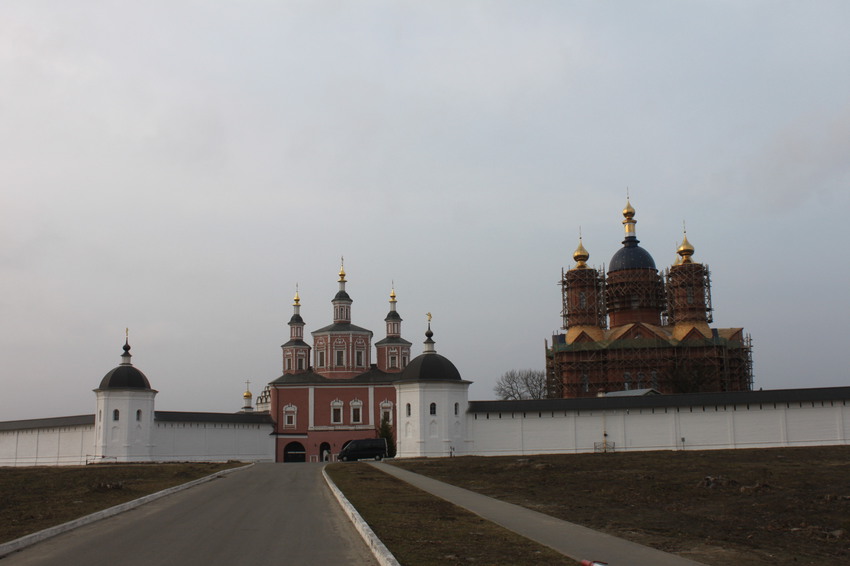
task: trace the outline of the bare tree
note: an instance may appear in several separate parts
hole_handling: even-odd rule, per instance
[[[546,381],[545,372],[541,370],[523,369],[525,370],[509,370],[501,376],[494,387],[494,392],[500,399],[505,400],[541,399],[546,397]]]

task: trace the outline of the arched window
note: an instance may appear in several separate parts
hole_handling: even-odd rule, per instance
[[[120,414],[118,409],[115,409],[113,412],[113,421],[118,421],[119,419]]]
[[[435,415],[437,414],[437,410],[436,403],[431,403],[429,409],[429,414],[431,415]]]
[[[136,421],[141,421],[142,419],[142,410],[140,409],[136,411]]]
[[[454,414],[455,416],[459,415],[459,403],[454,403]]]
[[[407,403],[406,406],[406,416],[409,417],[411,416],[411,407],[410,403]]]
[[[630,372],[625,372],[624,375],[624,390],[630,390],[631,388],[631,376]]]

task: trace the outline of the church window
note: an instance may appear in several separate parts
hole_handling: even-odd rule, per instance
[[[692,288],[688,288],[687,291],[687,303],[689,304],[693,304],[694,302],[694,293]]]
[[[459,415],[459,403],[454,403],[454,415],[457,416]]]
[[[340,399],[335,399],[331,404],[331,424],[342,424],[342,413],[343,403]]]
[[[408,363],[408,357],[406,354],[402,356],[402,367],[406,367]]]
[[[397,368],[397,356],[393,355],[390,356],[389,367],[392,368]]]
[[[386,399],[380,403],[381,417],[381,423],[385,420],[391,424],[392,424],[392,413],[393,403]]]
[[[142,412],[140,409],[136,411],[136,421],[141,421],[142,419]]]
[[[291,404],[287,404],[283,409],[284,417],[284,428],[295,428],[296,424],[297,407]]]
[[[113,421],[118,421],[119,419],[120,414],[118,409],[115,409],[113,412]]]
[[[639,372],[638,374],[637,381],[637,388],[639,389],[643,388],[645,376],[643,372]]]
[[[357,351],[356,354],[356,365],[359,367],[363,367],[364,363],[363,354],[365,353],[362,351]]]
[[[297,369],[299,370],[303,370],[304,368],[304,361],[303,357],[299,357],[297,361]]]
[[[583,373],[581,376],[581,383],[582,391],[586,393],[589,392],[589,378],[587,374]]]
[[[356,399],[350,402],[351,408],[351,423],[358,424],[362,423],[362,401]]]
[[[654,370],[652,371],[651,372],[651,387],[655,389],[658,389],[659,385],[658,380],[658,372]]]
[[[586,308],[587,304],[586,295],[583,291],[579,293],[579,304],[580,308]]]
[[[345,354],[344,350],[335,350],[336,362],[335,366],[340,367],[344,366],[345,358]]]
[[[323,351],[318,351],[317,354],[317,366],[320,367],[325,367],[325,352]]]
[[[286,360],[286,368],[287,370],[291,370],[292,368],[292,362],[291,358],[288,357]]]
[[[412,404],[408,403],[406,405],[406,416],[409,417],[411,416],[411,405]]]
[[[625,372],[624,375],[624,380],[623,384],[624,386],[624,390],[630,390],[631,388],[631,376],[630,372]]]
[[[436,415],[437,413],[437,408],[436,403],[431,403],[429,409],[429,414],[432,415]]]

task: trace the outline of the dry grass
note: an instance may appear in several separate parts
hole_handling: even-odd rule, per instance
[[[213,464],[199,463],[99,465],[81,467],[58,467],[0,468],[0,543],[8,541],[122,503],[229,468],[241,465],[241,463]]]
[[[850,564],[850,446],[809,448],[689,452],[648,452],[488,458],[478,457],[401,461],[392,462],[406,469],[669,552],[677,553],[710,565],[746,564],[752,566]]]
[[[330,464],[326,469],[335,483],[357,509],[376,534],[401,563],[418,566],[497,565],[529,566],[552,565],[576,566],[575,562],[548,548],[530,541],[471,513],[415,488],[364,463]]]

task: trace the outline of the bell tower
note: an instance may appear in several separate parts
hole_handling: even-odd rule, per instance
[[[288,324],[290,328],[290,340],[281,346],[283,357],[283,374],[295,374],[307,372],[310,356],[310,346],[303,339],[304,328],[305,324],[300,314],[300,298],[296,285],[296,292],[293,304],[293,314]]]
[[[390,309],[385,319],[386,327],[386,337],[375,343],[378,369],[385,372],[394,373],[401,372],[410,360],[410,351],[411,343],[401,337],[401,325],[402,319],[396,309],[397,301],[394,286],[390,294]]]

